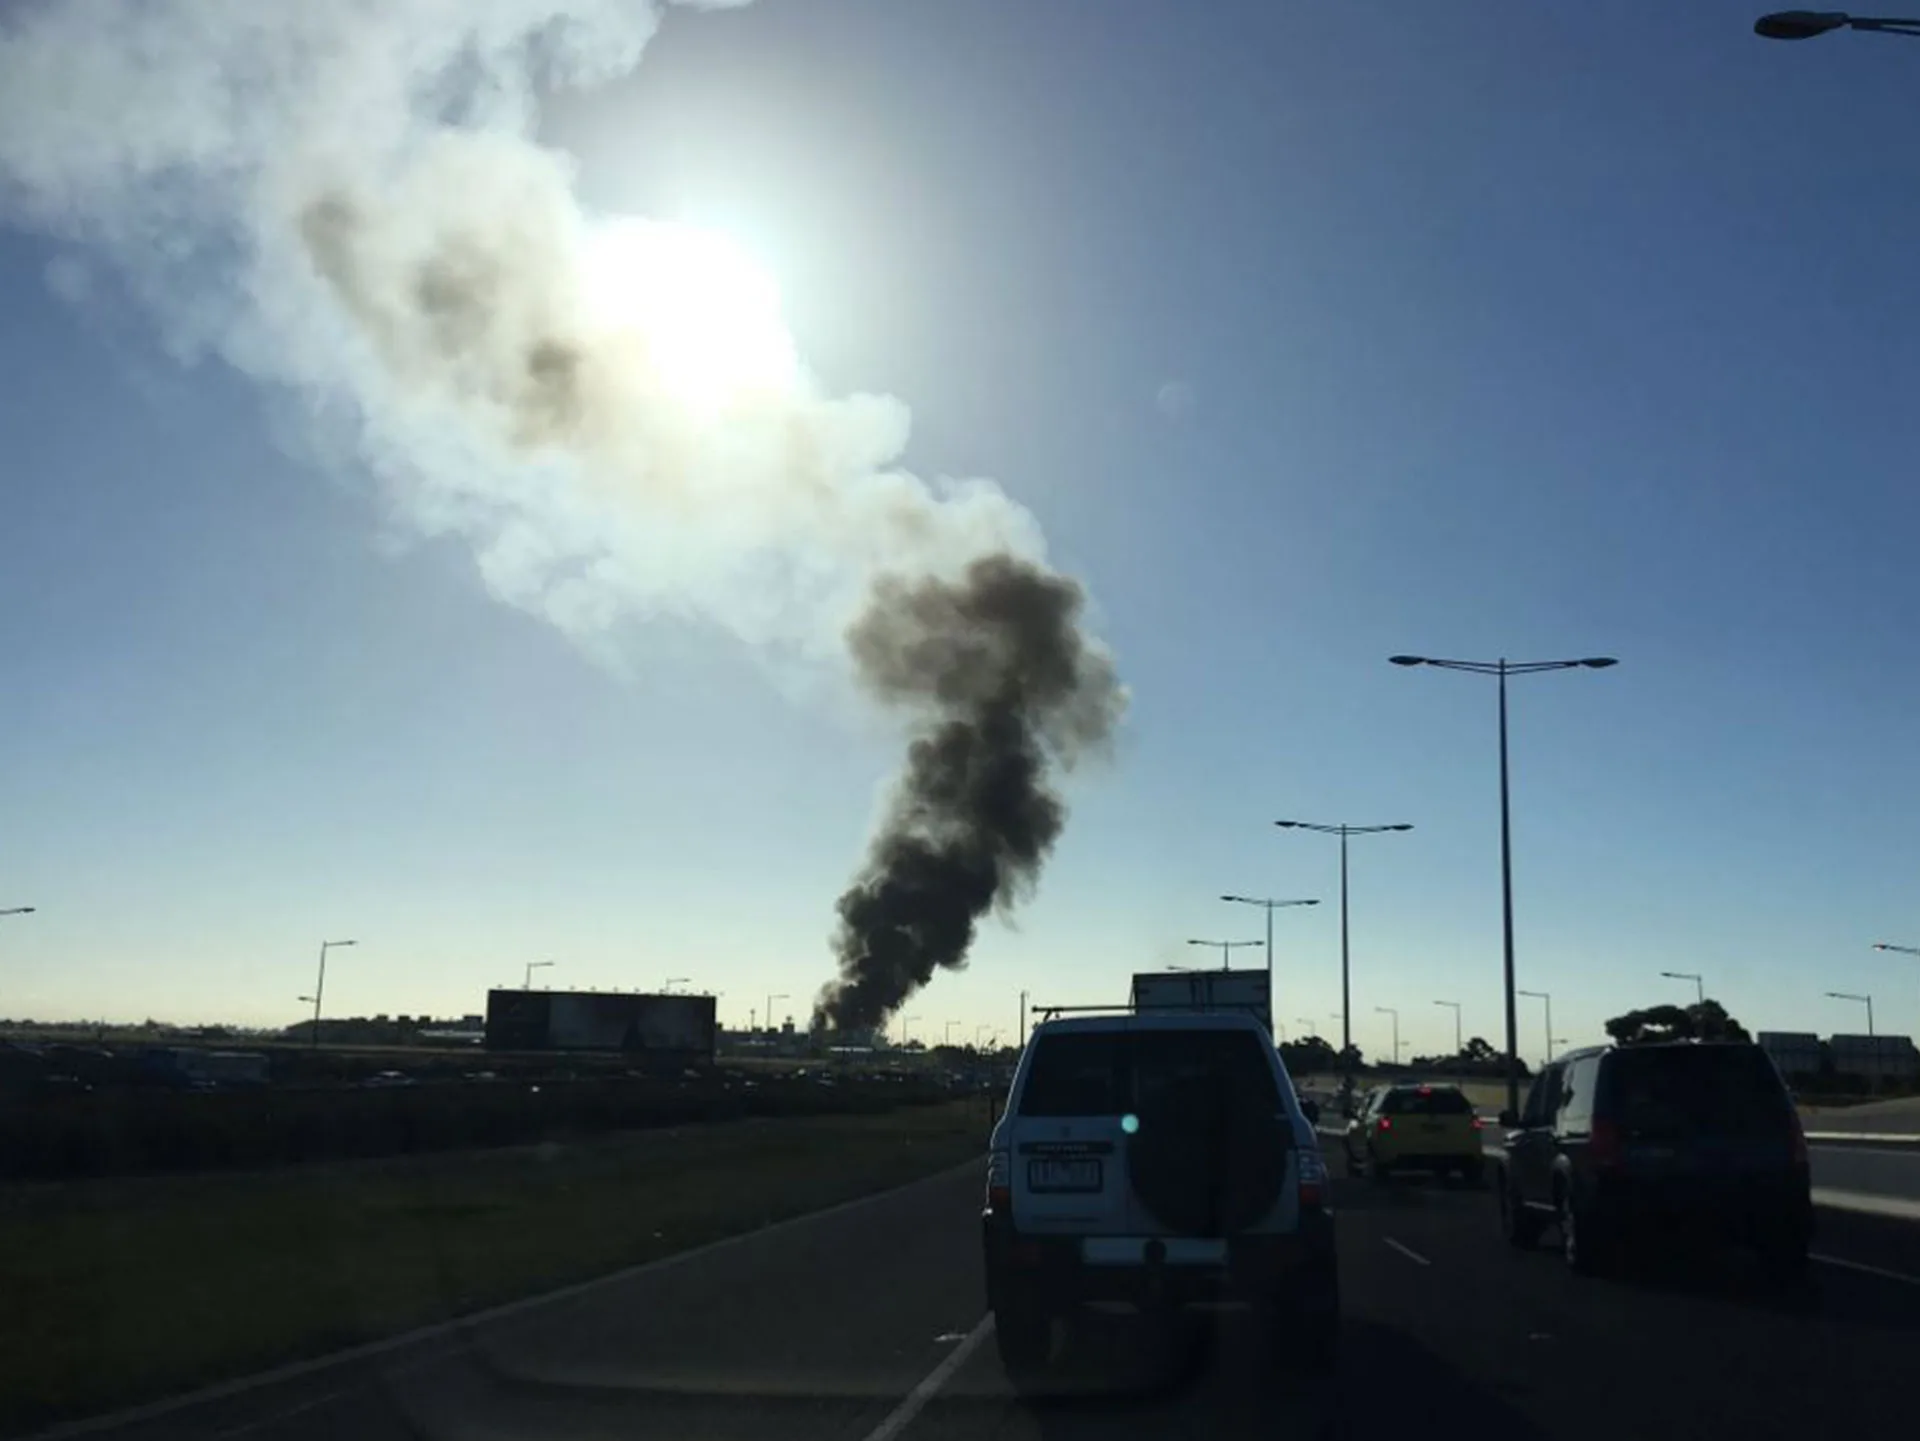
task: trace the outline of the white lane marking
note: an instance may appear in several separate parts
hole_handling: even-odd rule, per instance
[[[326,1392],[269,1415],[250,1420],[214,1433],[215,1441],[226,1441],[226,1438],[238,1437],[264,1426],[276,1424],[351,1394],[347,1389],[340,1389]]]
[[[1920,1277],[1864,1263],[1813,1252],[1808,1259],[1824,1264],[1896,1281],[1920,1287]]]
[[[1908,1160],[1920,1159],[1920,1150],[1905,1147],[1885,1146],[1812,1144],[1810,1149],[1834,1156],[1853,1155],[1893,1156]]]
[[[926,1405],[966,1362],[992,1332],[994,1320],[989,1312],[946,1357],[902,1400],[900,1404],[865,1437],[863,1441],[893,1441],[915,1418]]]
[[[1815,1206],[1911,1221],[1920,1220],[1920,1199],[1818,1187],[1811,1188],[1811,1198]]]
[[[1826,1131],[1808,1131],[1804,1133],[1809,1142],[1820,1141],[1875,1142],[1914,1145],[1920,1144],[1920,1134],[1913,1133]]]
[[[826,1218],[979,1170],[982,1160],[971,1159],[945,1171],[716,1240],[688,1250],[403,1333],[208,1386],[200,1390],[62,1424],[30,1436],[24,1441],[61,1441],[151,1421],[194,1406],[214,1402],[442,1338],[458,1339],[462,1332],[597,1292],[648,1272],[663,1271],[753,1240]],[[410,1364],[409,1368],[448,1355],[450,1347]]]
[[[1431,1266],[1431,1261],[1413,1250],[1393,1237],[1389,1236],[1383,1238],[1387,1246],[1395,1250],[1420,1266]]]

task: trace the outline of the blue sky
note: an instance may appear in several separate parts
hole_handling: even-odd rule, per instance
[[[1224,890],[1327,900],[1277,917],[1280,1017],[1332,1028],[1339,995],[1335,844],[1273,829],[1275,817],[1416,824],[1354,848],[1355,1039],[1382,1051],[1395,1004],[1413,1051],[1451,1040],[1440,997],[1464,1002],[1468,1032],[1500,1039],[1498,843],[1492,683],[1386,666],[1386,655],[1619,655],[1620,668],[1517,681],[1513,694],[1517,923],[1522,985],[1553,991],[1556,1030],[1578,1043],[1624,1007],[1686,996],[1661,970],[1695,971],[1750,1026],[1827,1031],[1860,1027],[1824,990],[1872,991],[1880,1030],[1920,1031],[1920,966],[1868,943],[1920,938],[1911,892],[1920,773],[1912,740],[1920,353],[1920,159],[1896,142],[1914,127],[1920,49],[1849,34],[1791,47],[1752,38],[1749,6],[1294,6],[1151,3],[772,0],[732,12],[672,14],[631,78],[549,108],[542,138],[575,154],[593,205],[723,227],[775,273],[802,353],[830,388],[897,394],[915,414],[909,462],[923,474],[992,475],[1040,518],[1056,560],[1086,580],[1134,698],[1114,759],[1070,778],[1073,820],[1035,900],[907,1008],[920,1034],[1013,1024],[1019,990],[1065,1002],[1118,998],[1132,969],[1195,959],[1188,936],[1257,936],[1260,917],[1213,901]],[[323,936],[359,938],[331,967],[329,1011],[458,1013],[544,957],[556,983],[627,988],[687,975],[723,993],[722,1016],[796,1011],[828,975],[831,903],[855,865],[899,748],[888,724],[702,627],[665,620],[624,630],[620,676],[539,620],[491,600],[458,540],[396,541],[369,483],[314,461],[296,408],[212,361],[177,366],[143,316],[103,283],[78,304],[49,285],[48,264],[85,255],[17,230],[0,237],[0,489],[0,902],[41,908],[0,923],[0,1014],[293,1020]],[[1537,1055],[1544,1028],[1526,1006],[1522,1051]]]

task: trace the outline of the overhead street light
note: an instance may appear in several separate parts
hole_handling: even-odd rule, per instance
[[[774,1033],[777,1029],[774,1019],[774,1001],[791,999],[790,993],[770,993],[767,998],[767,1025],[766,1029],[769,1034]]]
[[[1223,902],[1243,904],[1261,907],[1265,912],[1265,960],[1269,1015],[1273,1007],[1273,911],[1277,908],[1318,905],[1318,899],[1282,899],[1260,898],[1229,894],[1223,894],[1220,898]]]
[[[1684,973],[1669,971],[1662,971],[1658,974],[1664,978],[1687,981],[1691,981],[1695,984],[1697,1004],[1704,1005],[1704,990],[1703,977],[1698,973]]]
[[[31,914],[35,912],[37,908],[32,906],[20,906],[0,909],[0,916],[9,916]]]
[[[1296,829],[1338,836],[1340,844],[1341,945],[1341,987],[1343,1008],[1340,1018],[1343,1022],[1342,1043],[1343,1057],[1350,1057],[1352,1048],[1350,1028],[1343,1017],[1351,1009],[1350,982],[1348,861],[1348,841],[1351,836],[1411,831],[1414,827],[1407,823],[1361,826],[1317,823],[1294,820],[1277,820],[1274,824],[1279,828]],[[1343,1061],[1345,1076],[1351,1081],[1352,1067],[1350,1059]]]
[[[1855,993],[1845,993],[1831,991],[1824,993],[1828,998],[1839,999],[1863,1004],[1866,1010],[1867,1032],[1869,1037],[1874,1036],[1873,1003],[1871,994]]]
[[[1373,1009],[1378,1013],[1388,1014],[1392,1019],[1393,1053],[1392,1057],[1394,1066],[1399,1066],[1401,1045],[1398,1026],[1399,1012],[1397,1008],[1391,1007],[1377,1006]]]
[[[1551,1018],[1551,996],[1549,992],[1522,989],[1517,991],[1517,995],[1540,999],[1544,1002],[1547,1045],[1546,1064],[1551,1064],[1554,1053],[1554,1045],[1553,1026]]]
[[[1753,23],[1755,35],[1773,40],[1792,41],[1811,39],[1841,29],[1912,36],[1920,36],[1920,19],[1856,17],[1840,12],[1790,10],[1766,14]]]
[[[1222,954],[1221,966],[1223,970],[1230,969],[1230,954],[1233,949],[1262,945],[1259,940],[1232,940],[1190,939],[1186,942],[1191,946],[1218,947]]]
[[[320,947],[318,973],[315,991],[311,999],[313,1008],[311,1047],[318,1048],[324,989],[327,954],[330,949],[356,946],[357,942],[352,939],[331,941],[323,941]]]
[[[523,990],[531,991],[533,971],[540,969],[553,968],[557,963],[550,961],[530,962],[526,963],[523,980]]]
[[[921,1020],[921,1016],[902,1016],[901,1044],[903,1048],[909,1042],[911,1025]]]
[[[691,983],[692,978],[682,976],[665,978],[662,983],[661,994],[672,994],[675,985],[686,985]]]
[[[1617,665],[1617,659],[1603,656],[1551,661],[1512,663],[1503,658],[1495,662],[1441,659],[1412,655],[1389,656],[1390,663],[1404,667],[1422,666],[1498,677],[1498,694],[1504,981],[1506,1021],[1508,1110],[1519,1111],[1518,1038],[1513,928],[1508,748],[1507,677],[1579,668],[1602,669]]]
[[[1462,1010],[1461,1003],[1456,1001],[1440,1000],[1435,1000],[1433,1004],[1451,1009],[1454,1017],[1454,1025],[1456,1040],[1456,1057],[1463,1051],[1461,1018]]]

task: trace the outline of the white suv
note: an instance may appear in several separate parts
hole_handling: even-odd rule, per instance
[[[1338,1337],[1338,1282],[1327,1176],[1312,1123],[1265,1029],[1250,1014],[1225,1012],[1119,1014],[1046,1020],[1034,1031],[1017,1067],[1005,1112],[992,1131],[983,1222],[988,1296],[1001,1358],[1016,1380],[1030,1377],[1051,1357],[1055,1325],[1087,1302],[1130,1302],[1143,1311],[1219,1301],[1250,1303],[1272,1325],[1288,1359],[1320,1370],[1331,1366]]]

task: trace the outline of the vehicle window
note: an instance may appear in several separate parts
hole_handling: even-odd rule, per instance
[[[1108,1032],[1062,1033],[1041,1037],[1036,1041],[1018,1111],[1024,1116],[1116,1116],[1129,1109],[1124,1048],[1126,1032]]]
[[[1133,1103],[1142,1110],[1190,1104],[1217,1106],[1224,1095],[1236,1109],[1271,1113],[1279,1103],[1271,1068],[1258,1037],[1247,1031],[1150,1031],[1132,1033]]]
[[[1545,1068],[1536,1079],[1527,1099],[1520,1123],[1527,1128],[1548,1125],[1557,1110],[1562,1068],[1556,1065]]]
[[[1742,1136],[1778,1134],[1790,1125],[1791,1110],[1775,1069],[1759,1049],[1744,1046],[1665,1046],[1613,1051],[1607,1068],[1605,1113],[1632,1134],[1651,1137],[1682,1137],[1695,1135]]]
[[[1590,1128],[1594,1105],[1594,1095],[1600,1069],[1600,1057],[1594,1056],[1575,1062],[1567,1068],[1558,1119],[1558,1128],[1570,1132],[1584,1132]]]
[[[1223,1095],[1247,1109],[1271,1113],[1278,1105],[1278,1091],[1261,1041],[1248,1031],[1157,1031],[1065,1033],[1044,1038],[1037,1044],[1019,1109],[1024,1116],[1105,1116],[1141,1109],[1217,1104]]]
[[[1402,1088],[1385,1093],[1381,1108],[1383,1114],[1443,1116],[1472,1115],[1472,1106],[1460,1091],[1450,1088]]]

